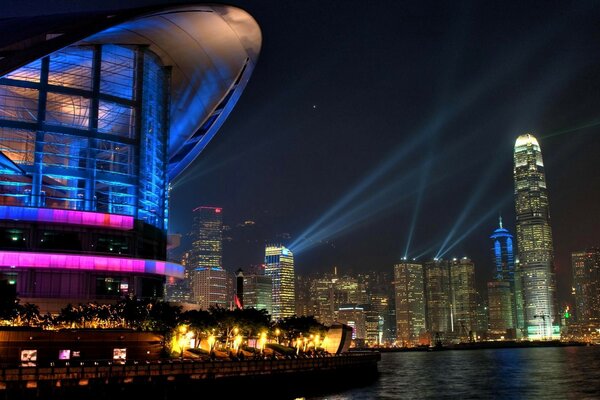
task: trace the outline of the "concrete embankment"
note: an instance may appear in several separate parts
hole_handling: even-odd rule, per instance
[[[186,393],[201,391],[222,393],[221,398],[229,398],[240,394],[283,399],[318,392],[326,393],[340,386],[348,387],[375,379],[377,375],[377,364],[380,359],[380,353],[351,353],[337,356],[278,360],[211,361],[193,362],[189,361],[153,363],[140,363],[136,365],[90,365],[63,367],[28,367],[0,369],[0,398],[61,398],[87,399],[94,398],[138,398],[143,395],[147,399],[177,398]]]

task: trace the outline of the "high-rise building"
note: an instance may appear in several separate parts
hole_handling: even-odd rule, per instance
[[[334,291],[335,279],[330,274],[326,274],[323,276],[316,277],[310,281],[310,298],[313,312],[317,320],[321,323],[330,326],[335,320],[337,309],[335,303],[335,296]]]
[[[272,309],[273,307],[272,317],[276,320],[295,315],[295,278],[293,253],[288,249],[281,245],[267,245],[265,252],[265,275],[272,279]]]
[[[575,296],[577,321],[582,324],[600,327],[600,296],[600,248],[591,248],[584,251],[572,253],[572,268]]]
[[[40,16],[9,21],[19,30],[2,28],[0,76],[0,279],[10,283],[23,301],[37,304],[42,312],[57,312],[69,303],[114,302],[123,297],[163,298],[166,278],[184,278],[183,267],[166,261],[169,184],[201,153],[230,113],[249,79],[260,51],[261,33],[254,19],[244,11],[234,7],[214,5],[163,5],[132,9],[67,13],[58,18]]]
[[[433,334],[443,334],[452,332],[451,315],[451,299],[450,278],[449,261],[440,259],[435,259],[424,264],[425,280],[426,308],[426,328]],[[398,322],[398,314],[396,318]]]
[[[421,334],[426,330],[426,302],[424,280],[424,272],[422,264],[413,262],[402,262],[394,266],[395,305],[396,307],[396,340],[403,346],[411,346],[417,343]]]
[[[227,291],[227,285],[228,274],[223,268],[197,267],[193,270],[192,287],[193,301],[199,305],[201,309],[207,309],[211,307],[228,307],[230,300]]]
[[[272,281],[271,277],[263,275],[246,275],[243,277],[244,285],[244,308],[255,308],[259,310],[265,309],[271,316],[272,312]]]
[[[356,344],[361,345],[363,344],[367,337],[366,317],[364,307],[360,305],[352,304],[347,305],[341,305],[336,312],[338,312],[337,321],[346,324],[352,328],[352,338]]]
[[[177,279],[173,277],[169,277],[167,280],[165,300],[170,302],[181,303],[187,303],[191,302],[191,283],[189,263],[189,250],[181,256],[180,262],[184,269],[184,277],[181,279]]]
[[[198,267],[223,268],[222,261],[223,221],[222,223],[222,208],[203,206],[193,209],[193,226],[191,234],[192,244],[192,248],[190,255],[192,265]]]
[[[524,333],[531,339],[548,339],[558,332],[558,327],[553,328],[558,322],[555,294],[556,290],[553,263],[553,244],[550,220],[548,195],[541,149],[536,138],[530,134],[524,134],[517,138],[514,150],[514,171],[516,222],[517,239],[519,254],[519,275],[523,305]]]
[[[506,228],[503,227],[501,216],[499,222],[499,226],[490,237],[493,241],[492,256],[495,268],[494,271],[494,280],[487,283],[488,291],[489,317],[490,333],[494,336],[514,337],[517,324],[517,305],[515,291],[515,267],[513,237]],[[522,313],[522,309],[519,306],[519,312]]]
[[[487,283],[488,301],[488,316],[490,337],[496,338],[501,337],[508,338],[512,338],[511,332],[514,328],[514,316],[513,312],[514,296],[509,282],[501,281],[491,281]]]
[[[295,314],[299,316],[303,316],[314,315],[316,316],[313,310],[313,303],[310,292],[310,286],[313,280],[307,275],[300,275],[296,274],[295,289],[296,301],[295,310]]]
[[[211,306],[227,307],[229,299],[228,290],[229,285],[227,273],[222,267],[222,209],[217,207],[200,206],[193,210],[193,226],[191,234],[192,248],[189,253],[191,287],[192,293],[191,300],[199,305],[205,310]]]
[[[477,294],[475,286],[475,265],[468,257],[463,257],[459,259],[453,259],[450,265],[451,306],[451,331],[458,337],[462,339],[472,339],[477,329]]]

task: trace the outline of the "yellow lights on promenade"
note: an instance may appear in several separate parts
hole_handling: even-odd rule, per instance
[[[212,352],[214,350],[214,346],[215,346],[216,339],[214,335],[210,335],[208,338],[209,352]]]
[[[241,335],[237,335],[234,340],[233,345],[234,349],[236,353],[239,351],[243,339]]]
[[[260,337],[259,344],[259,350],[262,352],[260,353],[264,352],[265,347],[267,342],[267,334],[266,332],[262,332]]]
[[[275,331],[276,340],[279,345],[280,342],[280,336],[281,332],[279,328],[278,327]]]
[[[319,348],[321,343],[321,339],[319,334],[316,334],[313,340],[315,349]]]
[[[195,335],[192,331],[188,331],[188,326],[184,324],[177,327],[176,332],[173,336],[171,340],[171,349],[174,351],[179,353],[180,357],[183,357],[185,349],[192,347],[192,341]]]

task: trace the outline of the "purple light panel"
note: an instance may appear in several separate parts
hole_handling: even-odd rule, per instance
[[[110,228],[122,230],[133,230],[134,218],[129,216],[83,211],[65,210],[57,209],[11,206],[0,206],[0,220],[16,220],[38,222],[56,223]]]
[[[184,278],[184,267],[177,264],[163,261],[115,257],[74,255],[70,254],[41,253],[10,251],[0,251],[0,267],[21,268],[60,269],[76,270],[99,271],[108,271],[130,273],[142,273],[162,275],[171,277],[180,278]]]

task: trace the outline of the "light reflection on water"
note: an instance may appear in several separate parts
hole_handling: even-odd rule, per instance
[[[334,400],[357,399],[497,399],[600,399],[600,346],[593,347],[561,347],[473,350],[424,352],[383,353],[379,364],[380,378],[369,386],[349,390],[342,393],[308,398],[314,400],[321,399]]]

